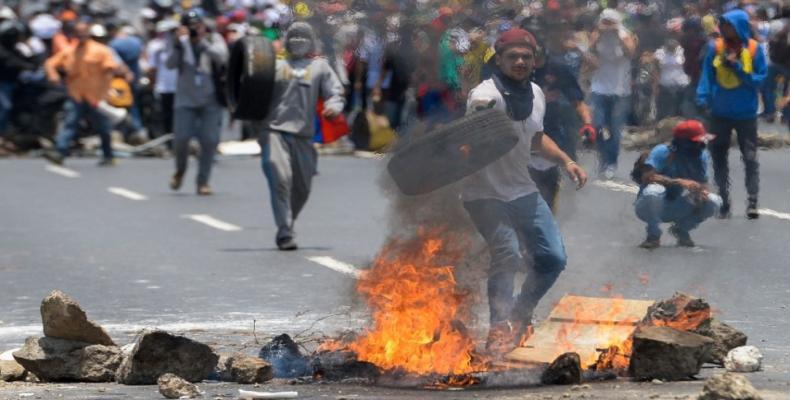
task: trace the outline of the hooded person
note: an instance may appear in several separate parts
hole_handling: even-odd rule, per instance
[[[509,153],[462,181],[462,198],[466,209],[477,229],[488,245],[491,259],[487,285],[490,314],[490,327],[486,348],[494,354],[503,354],[519,344],[529,330],[534,309],[559,276],[566,264],[566,254],[560,232],[549,207],[541,196],[528,170],[532,152],[538,153],[547,160],[560,164],[579,188],[586,183],[587,174],[542,131],[546,104],[543,91],[537,84],[530,82],[535,62],[536,41],[530,33],[521,29],[511,29],[501,34],[495,44],[495,69],[491,78],[484,81],[470,92],[467,108],[471,113],[478,109],[492,107],[509,115],[520,140]],[[513,297],[516,273],[530,266],[528,276],[517,299]],[[527,249],[530,260],[525,259],[522,248]]]
[[[262,152],[262,168],[269,185],[271,206],[277,228],[276,243],[280,250],[296,250],[294,223],[309,197],[312,178],[316,174],[317,154],[312,142],[316,117],[316,108],[319,98],[324,100],[324,116],[331,119],[339,115],[344,108],[343,85],[327,61],[318,56],[317,40],[313,28],[305,22],[294,22],[286,32],[284,43],[287,57],[276,61],[275,83],[271,102],[273,106],[263,123],[259,141]]]
[[[695,247],[689,233],[705,220],[712,217],[721,203],[721,197],[708,191],[710,155],[705,146],[714,137],[707,134],[702,123],[696,120],[688,120],[680,123],[673,130],[673,138],[670,144],[660,144],[654,147],[635,171],[634,179],[640,183],[640,189],[634,206],[637,217],[646,223],[647,238],[639,246],[646,249],[654,249],[660,246],[661,223],[671,223],[670,233],[676,237],[678,246],[687,247]]]
[[[717,136],[709,145],[713,163],[715,180],[723,202],[719,214],[720,218],[730,218],[730,199],[728,154],[733,129],[736,133],[745,168],[745,179],[748,198],[746,214],[749,219],[755,219],[759,217],[757,205],[759,188],[759,164],[757,158],[757,117],[759,93],[767,73],[767,60],[762,45],[752,38],[752,31],[748,14],[742,10],[736,9],[724,14],[719,20],[719,28],[722,36],[708,45],[697,90],[697,104],[710,112],[710,131]]]

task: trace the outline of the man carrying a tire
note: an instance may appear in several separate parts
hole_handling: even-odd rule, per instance
[[[316,117],[316,107],[319,97],[324,100],[324,117],[331,118],[338,116],[344,108],[343,87],[339,79],[326,60],[318,57],[317,41],[312,26],[303,22],[296,22],[286,31],[285,38],[286,59],[276,61],[275,82],[271,102],[272,108],[263,123],[263,130],[260,134],[259,142],[262,152],[262,168],[269,185],[271,206],[277,227],[276,244],[280,250],[297,250],[293,226],[295,220],[307,201],[310,191],[312,179],[316,172],[317,154],[312,142]]]
[[[532,152],[539,152],[545,158],[561,165],[580,189],[586,182],[588,175],[543,132],[543,122],[546,106],[544,95],[538,84],[530,82],[535,63],[536,41],[530,33],[521,29],[512,29],[503,33],[495,42],[497,68],[491,78],[478,85],[470,94],[468,101],[469,111],[492,106],[508,114],[519,137],[516,147],[495,162],[465,179],[462,193],[464,205],[476,227],[488,244],[491,257],[491,265],[488,275],[488,292],[490,312],[490,328],[486,348],[494,354],[503,354],[521,342],[530,327],[534,308],[556,280],[566,264],[566,255],[561,235],[550,209],[541,196],[527,169]],[[515,275],[527,265],[532,265],[519,297],[513,298]],[[528,250],[531,260],[526,260],[521,251],[522,247]]]
[[[166,63],[167,68],[178,70],[178,78],[176,88],[174,110],[174,146],[176,170],[170,181],[170,188],[177,191],[181,186],[187,167],[189,152],[189,142],[192,136],[196,136],[200,144],[199,164],[197,178],[197,195],[210,195],[212,192],[208,183],[220,134],[222,118],[222,98],[223,88],[218,86],[216,76],[223,68],[228,56],[228,49],[221,36],[208,30],[200,14],[193,10],[182,15],[181,24],[172,40],[168,51],[169,57]]]

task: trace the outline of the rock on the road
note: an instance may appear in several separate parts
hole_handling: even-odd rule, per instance
[[[728,372],[723,374],[715,375],[706,380],[702,393],[697,400],[762,400],[761,396],[748,380],[744,376]]]
[[[640,327],[633,337],[633,347],[629,369],[629,375],[641,380],[658,379],[669,381],[687,379],[698,374],[703,363],[710,353],[713,343],[712,339],[697,334],[666,327]]]
[[[582,373],[580,357],[577,353],[568,352],[561,355],[556,358],[543,373],[541,377],[541,382],[546,385],[572,385],[581,383]]]
[[[201,392],[197,386],[171,373],[167,373],[159,377],[157,381],[159,391],[165,398],[172,399],[178,399],[183,398],[192,399],[201,396]]]
[[[168,373],[173,373],[190,382],[198,382],[208,377],[217,365],[218,357],[209,346],[181,336],[177,336],[163,331],[153,330],[155,331],[144,331],[137,339],[129,355],[125,357],[117,373],[117,382],[124,384],[137,385],[154,384],[161,375]]]
[[[215,372],[221,381],[241,383],[246,384],[263,383],[272,379],[274,372],[271,364],[259,358],[237,353],[232,354],[220,354],[218,365]]]
[[[116,371],[121,361],[121,353],[119,347],[93,344],[69,340],[47,337],[39,338],[30,336],[21,349],[13,353],[15,360],[27,370],[33,373],[42,381],[110,382],[114,380]]]
[[[725,368],[730,372],[755,372],[760,370],[762,366],[762,361],[763,357],[759,349],[753,346],[743,346],[730,350],[724,361]]]
[[[694,332],[710,338],[714,340],[713,346],[710,355],[704,362],[720,365],[723,365],[728,352],[734,348],[746,345],[748,338],[744,333],[716,319],[712,319],[710,322],[702,325],[697,329]]]
[[[91,344],[97,344],[107,346],[116,346],[113,341],[103,328],[88,319],[85,312],[75,300],[58,290],[53,290],[48,296],[43,299],[40,310],[41,312],[44,334],[48,337],[71,340]]]
[[[0,360],[0,381],[5,382],[23,381],[26,378],[27,372],[20,364],[15,361],[11,360]]]

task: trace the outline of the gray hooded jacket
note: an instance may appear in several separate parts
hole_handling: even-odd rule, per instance
[[[326,60],[322,58],[309,56],[300,59],[290,55],[284,60],[276,60],[276,75],[271,110],[263,125],[266,130],[292,134],[303,137],[312,138],[314,134],[314,123],[316,115],[316,107],[319,97],[324,100],[324,108],[341,113],[346,102],[343,96],[344,89],[337,75]],[[308,24],[301,22],[296,22],[287,30],[285,37],[285,44],[290,36],[296,33],[307,34],[312,38],[313,46],[311,53],[315,54],[317,50],[317,41],[313,30]]]

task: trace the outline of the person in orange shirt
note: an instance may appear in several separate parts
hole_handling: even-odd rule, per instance
[[[100,165],[114,165],[114,159],[110,139],[112,124],[109,119],[97,110],[98,103],[104,99],[110,88],[111,79],[117,74],[121,74],[123,66],[118,61],[110,48],[90,38],[90,26],[86,23],[80,22],[75,25],[75,35],[78,40],[77,46],[64,49],[44,62],[48,81],[59,86],[64,76],[69,97],[64,104],[64,123],[56,137],[56,145],[57,153],[47,153],[47,159],[60,165],[69,152],[69,146],[76,133],[79,121],[84,117],[90,118],[93,128],[97,130],[100,136],[103,155]]]

